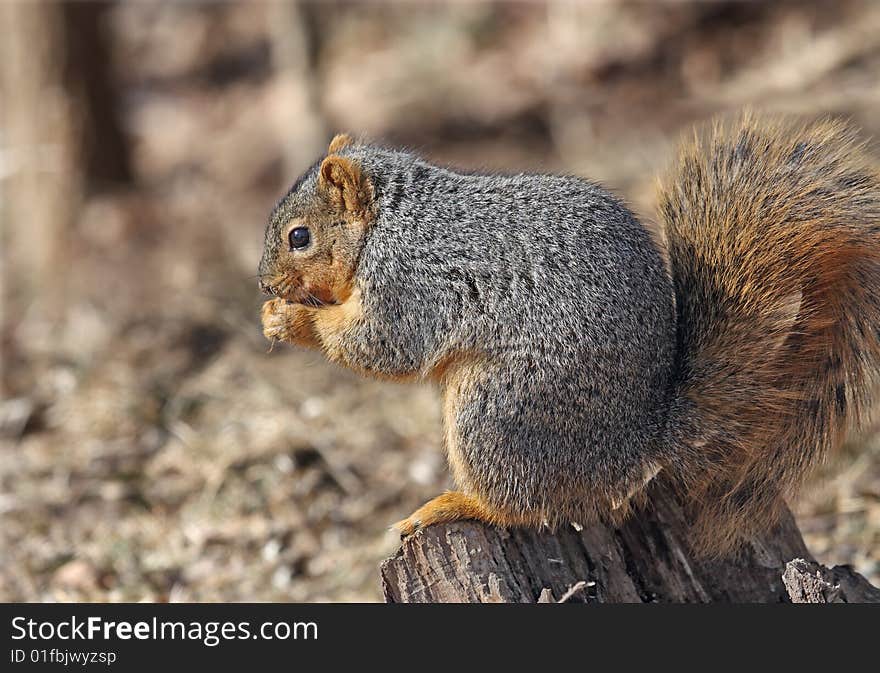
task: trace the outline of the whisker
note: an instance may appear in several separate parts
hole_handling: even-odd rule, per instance
[[[327,304],[314,295],[312,293],[308,292],[308,296],[310,300],[318,304],[318,306],[323,307]]]

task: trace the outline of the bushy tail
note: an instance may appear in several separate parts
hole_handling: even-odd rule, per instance
[[[677,387],[670,429],[675,454],[681,456],[681,468],[671,467],[694,506],[696,538],[706,550],[724,552],[758,529],[774,524],[782,498],[793,493],[812,468],[870,413],[880,367],[880,177],[853,130],[838,121],[823,121],[805,125],[746,116],[733,124],[719,124],[683,147],[672,171],[661,184],[660,204],[677,300],[679,361]]]

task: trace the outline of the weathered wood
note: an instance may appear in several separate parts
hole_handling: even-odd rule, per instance
[[[862,576],[847,566],[837,566],[830,568],[802,559],[795,559],[787,563],[782,578],[792,602],[797,603],[880,603],[880,589],[873,586]]]
[[[381,565],[383,593],[388,602],[576,602],[790,602],[795,571],[804,571],[801,565],[785,572],[793,579],[783,581],[783,570],[792,558],[807,564],[813,563],[792,516],[787,512],[778,527],[755,540],[733,557],[722,560],[708,560],[695,555],[687,543],[685,514],[673,495],[660,484],[649,487],[649,507],[618,527],[596,524],[580,530],[571,527],[558,531],[504,530],[470,521],[432,526],[406,539],[397,553]],[[836,568],[828,581],[833,585],[840,584],[841,573]],[[821,566],[809,565],[810,572]]]

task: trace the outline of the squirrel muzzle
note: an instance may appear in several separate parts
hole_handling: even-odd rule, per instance
[[[301,276],[284,275],[280,277],[272,278],[267,282],[261,279],[259,285],[264,294],[282,299],[290,303],[302,304],[314,308],[318,308],[339,303],[331,292],[322,288],[309,286]]]

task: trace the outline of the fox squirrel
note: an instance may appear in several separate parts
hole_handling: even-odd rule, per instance
[[[367,375],[396,380],[433,379],[442,390],[446,452],[458,491],[446,492],[395,525],[404,536],[433,523],[469,518],[504,526],[552,526],[624,515],[658,473],[674,485],[691,511],[697,548],[721,554],[775,521],[783,497],[792,494],[807,474],[869,412],[880,363],[880,177],[851,129],[837,120],[802,124],[744,114],[736,123],[718,124],[685,144],[659,190],[662,240],[656,240],[620,201],[598,186],[578,177],[460,173],[430,164],[412,154],[336,136],[326,155],[297,181],[271,214],[260,269],[260,288],[272,297],[261,309],[265,337],[322,350],[330,360]]]

